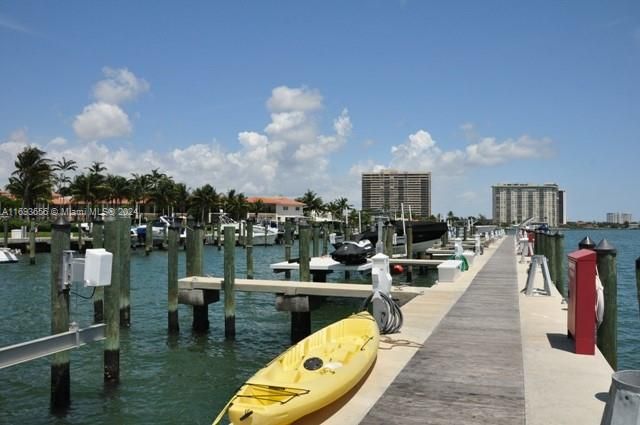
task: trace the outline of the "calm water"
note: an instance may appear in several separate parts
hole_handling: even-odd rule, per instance
[[[191,331],[191,307],[180,305],[179,312],[181,331],[178,337],[169,339],[166,332],[167,259],[165,252],[155,252],[147,258],[139,249],[131,254],[131,283],[132,327],[121,331],[121,384],[114,390],[107,391],[103,385],[103,344],[99,342],[71,351],[71,409],[65,416],[57,417],[49,413],[50,360],[46,358],[0,370],[0,424],[83,424],[90,423],[113,424],[209,424],[239,386],[257,370],[290,345],[290,319],[288,313],[275,311],[273,294],[236,293],[236,316],[237,338],[233,343],[225,341],[221,302],[209,306],[211,329],[206,336],[194,336]],[[36,266],[28,265],[28,256],[23,256],[20,263],[0,265],[0,347],[50,334],[50,309],[49,254],[38,254]],[[333,298],[312,313],[312,330],[318,329],[359,309],[360,301]],[[268,265],[284,258],[282,246],[254,248],[255,278],[283,279],[282,275],[272,274]],[[83,327],[91,324],[93,302],[71,295],[71,317]],[[205,246],[205,274],[221,276],[223,254],[214,247]],[[237,278],[245,278],[245,251],[240,247],[236,250]],[[418,278],[421,285],[429,285],[434,276],[431,272]],[[184,252],[180,251],[180,276],[184,276]],[[369,282],[369,276],[353,276],[352,281]],[[344,281],[342,274],[336,274],[328,280]],[[84,296],[91,292],[83,288],[75,288]]]

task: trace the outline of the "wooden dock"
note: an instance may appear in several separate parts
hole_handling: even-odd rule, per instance
[[[525,424],[525,403],[523,365],[515,254],[511,243],[503,243],[428,339],[393,382],[363,420],[362,424]]]
[[[264,280],[242,279],[235,279],[235,290],[242,292],[257,292],[290,295],[322,296],[356,298],[367,298],[372,292],[372,285],[366,284],[332,283]],[[179,290],[221,290],[223,278],[217,277],[188,277],[179,279]],[[393,286],[391,293],[392,297],[403,304],[424,292],[424,288],[405,286]]]

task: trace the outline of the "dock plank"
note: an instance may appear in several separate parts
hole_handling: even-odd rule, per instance
[[[363,424],[388,424],[392,423],[413,424],[525,424],[524,380],[515,254],[511,245],[505,242],[496,252],[436,329],[362,421]]]
[[[293,295],[326,296],[356,298],[367,298],[372,292],[372,284],[364,284],[334,283],[285,281],[269,280],[235,279],[235,290],[243,292],[256,292]],[[178,280],[180,290],[221,290],[223,278],[217,277],[186,277]],[[425,288],[407,286],[393,286],[391,290],[391,296],[402,304],[423,293]]]

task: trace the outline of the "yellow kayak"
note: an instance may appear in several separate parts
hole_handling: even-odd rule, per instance
[[[367,312],[361,312],[332,324],[312,334],[277,357],[242,385],[213,423],[215,425],[222,419],[226,410],[230,422],[235,425],[281,425],[288,424],[335,401],[361,381],[376,359],[379,341],[379,331],[375,319]]]

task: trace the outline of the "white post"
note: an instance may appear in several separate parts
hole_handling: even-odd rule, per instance
[[[389,268],[389,257],[381,253],[378,253],[372,257],[372,287],[374,294],[372,298],[373,315],[380,327],[382,327],[389,313],[387,304],[383,300],[380,293],[390,296],[392,280]]]

